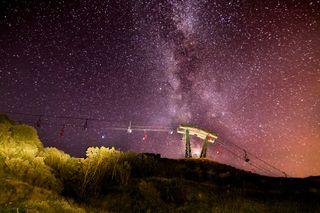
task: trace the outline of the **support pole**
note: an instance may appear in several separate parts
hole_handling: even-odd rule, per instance
[[[190,138],[189,134],[189,130],[187,129],[186,128],[185,135],[185,141],[186,147],[185,154],[185,158],[190,158],[192,157],[191,152]]]
[[[210,136],[207,136],[204,141],[201,152],[200,158],[206,158],[207,151],[208,141],[208,137]]]

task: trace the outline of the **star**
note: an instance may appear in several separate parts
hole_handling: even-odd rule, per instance
[[[275,170],[272,165],[293,176],[302,177],[320,174],[319,160],[320,152],[319,98],[320,90],[320,55],[319,51],[320,37],[320,4],[318,0],[300,1],[279,1],[273,0],[265,2],[233,1],[221,2],[202,0],[198,1],[184,0],[95,1],[91,4],[80,4],[73,0],[65,2],[59,0],[52,2],[17,2],[13,4],[6,0],[1,10],[0,25],[0,112],[12,112],[9,116],[20,122],[34,125],[42,114],[41,126],[37,128],[40,138],[45,146],[54,146],[74,156],[85,156],[85,149],[90,146],[112,146],[122,150],[147,151],[159,153],[164,157],[183,158],[185,146],[179,135],[172,131],[181,123],[187,123],[213,131],[219,135],[218,143],[208,146],[208,158],[220,162],[248,170],[253,169],[244,159],[246,150],[250,163],[259,165],[260,170],[254,169],[262,174],[282,176],[282,172]],[[133,126],[166,127],[162,132],[145,131],[149,138],[140,144],[146,133],[128,128],[130,120]],[[199,152],[201,141],[193,139],[195,150]],[[63,137],[58,136],[64,126]],[[266,170],[272,170],[273,174],[269,174]],[[270,164],[266,165],[260,159]]]

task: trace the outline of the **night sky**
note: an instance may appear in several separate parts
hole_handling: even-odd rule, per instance
[[[46,146],[55,146],[75,156],[84,156],[87,146],[114,146],[118,149],[159,153],[165,157],[180,158],[184,156],[184,146],[181,135],[162,132],[147,132],[148,138],[143,142],[144,132],[113,131],[107,128],[111,126],[128,127],[130,120],[133,125],[170,128],[174,129],[181,123],[188,123],[208,129],[220,135],[217,143],[209,146],[209,158],[217,161],[263,174],[262,168],[267,168],[263,164],[253,167],[241,159],[245,149],[249,154],[250,162],[258,165],[260,158],[291,176],[301,177],[320,174],[320,0],[292,1],[208,0],[117,0],[78,0],[54,1],[2,0],[0,15],[0,112],[16,112],[39,115],[43,115],[41,126],[37,128],[41,139]],[[23,122],[35,123],[39,117],[15,114],[10,117]],[[68,118],[54,118],[49,116],[63,116],[99,119],[104,121],[88,120],[88,130],[82,130],[85,120]],[[201,147],[201,141],[192,138],[192,148],[196,155]],[[58,135],[65,124],[63,136]]]

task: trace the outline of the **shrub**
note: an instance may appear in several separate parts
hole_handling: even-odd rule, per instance
[[[43,146],[38,137],[35,129],[26,125],[16,125],[12,122],[6,123],[2,122],[0,125],[0,164],[0,177],[12,177],[36,186],[44,187],[50,189],[54,189],[61,192],[62,186],[61,182],[51,173],[51,168],[44,163],[44,158],[39,155],[41,150],[43,150]]]
[[[38,137],[36,130],[33,127],[25,125],[14,125],[16,126],[12,126],[9,130],[11,132],[11,136],[15,143],[19,144],[23,143],[32,145],[38,148],[39,149],[43,149],[43,146],[41,142]]]

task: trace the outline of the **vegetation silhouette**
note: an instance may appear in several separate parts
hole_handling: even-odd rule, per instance
[[[5,115],[0,115],[0,212],[191,212],[320,212],[320,177],[300,178],[278,178],[262,176],[204,159],[182,159],[178,160],[162,158],[156,154],[149,153],[139,154],[131,152],[120,152],[113,148],[99,147],[88,147],[85,158],[75,158],[53,147],[44,147],[39,139],[36,131],[33,127],[17,124]]]

